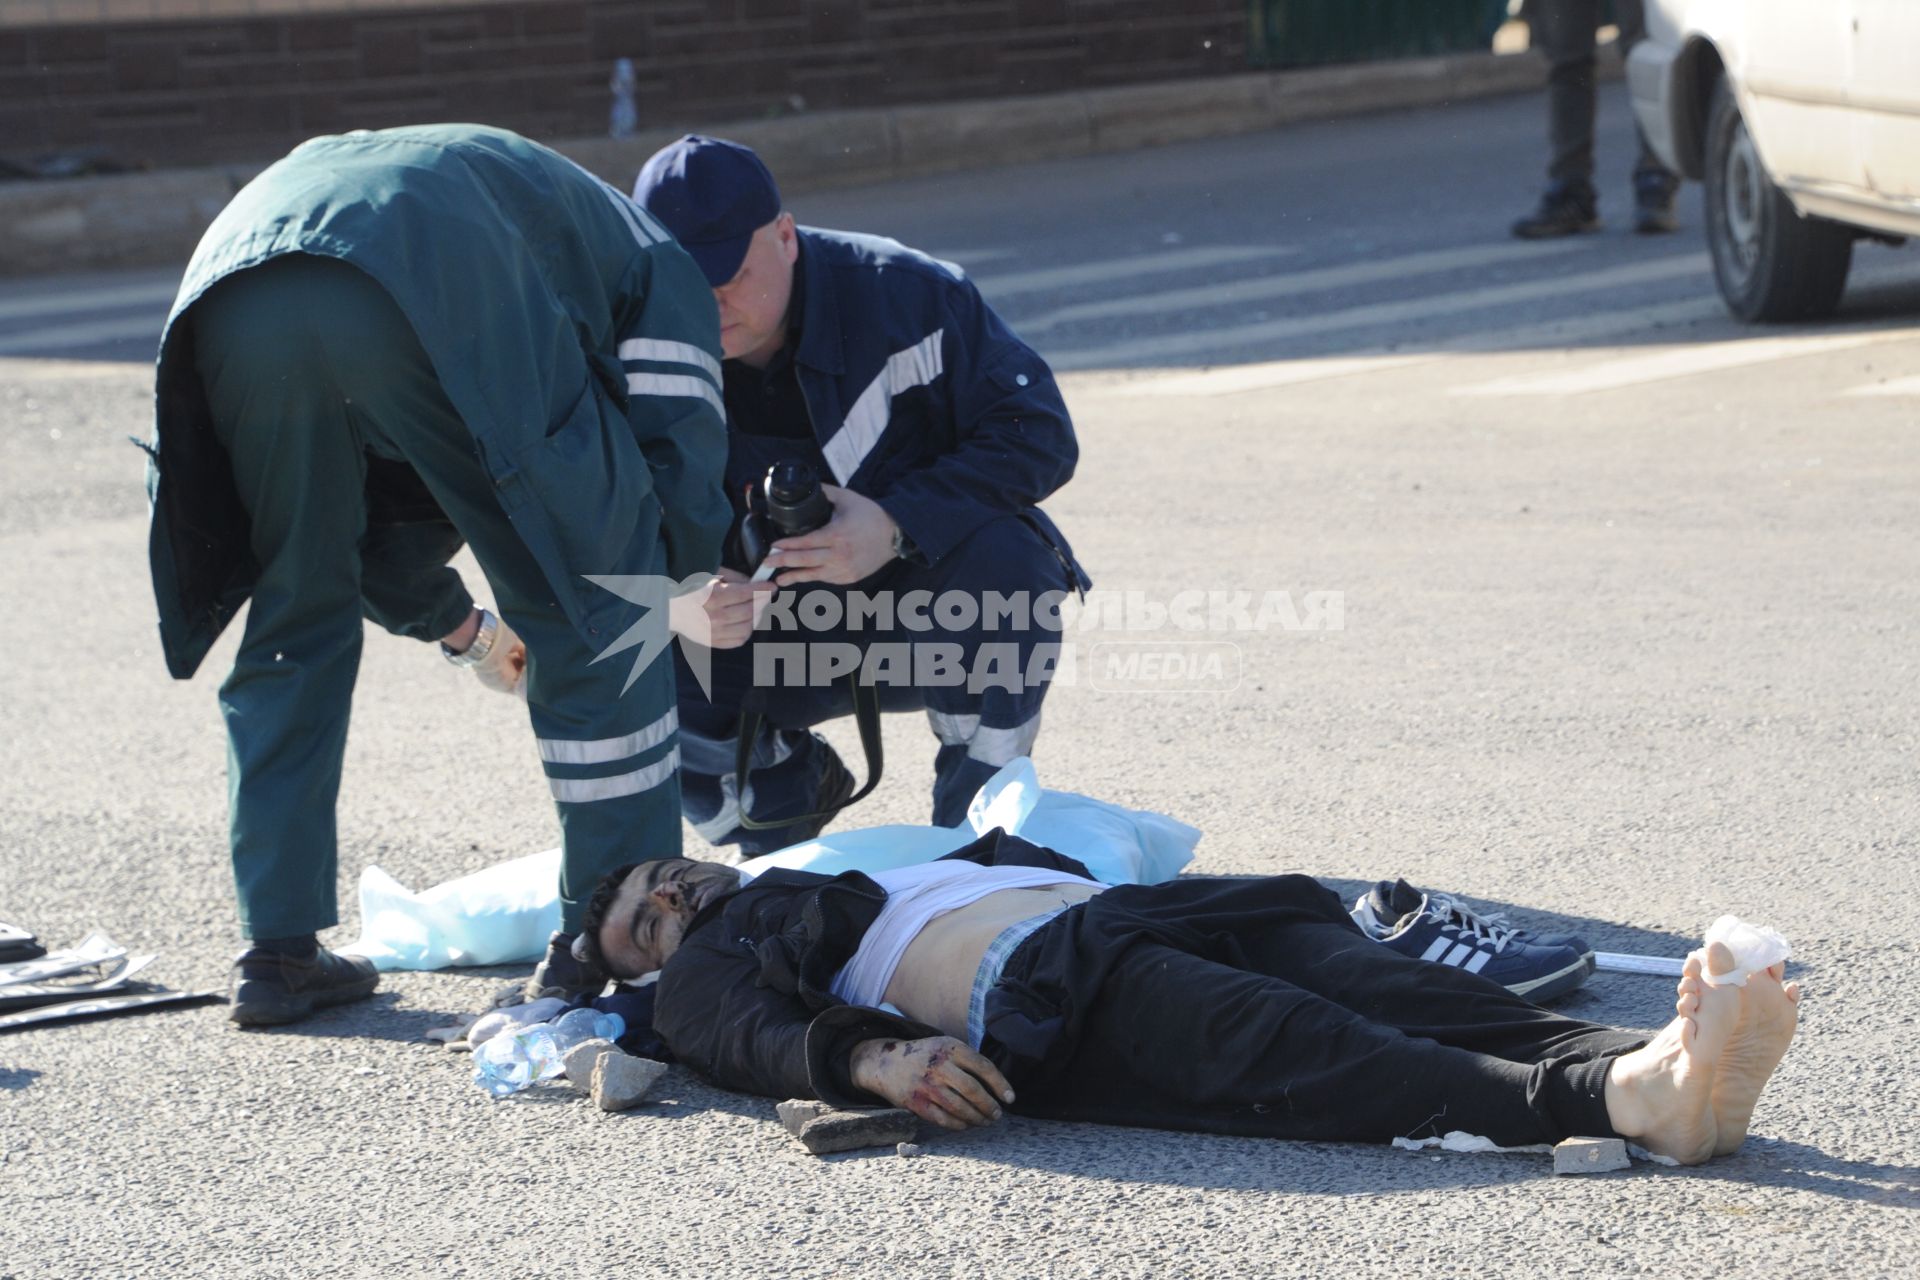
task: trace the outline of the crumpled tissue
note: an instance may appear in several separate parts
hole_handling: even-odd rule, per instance
[[[1736,962],[1733,970],[1724,974],[1703,973],[1707,985],[1743,987],[1751,975],[1786,960],[1792,953],[1790,945],[1778,931],[1748,923],[1730,915],[1723,915],[1707,929],[1702,946],[1707,948],[1716,942],[1725,944],[1732,953]]]

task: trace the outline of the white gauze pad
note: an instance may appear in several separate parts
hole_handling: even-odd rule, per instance
[[[1718,975],[1708,972],[1702,976],[1708,985],[1744,986],[1749,976],[1784,961],[1791,955],[1791,947],[1784,937],[1774,930],[1750,924],[1730,915],[1724,915],[1715,921],[1704,934],[1703,949],[1717,942],[1727,946],[1734,956],[1735,966],[1730,972]]]

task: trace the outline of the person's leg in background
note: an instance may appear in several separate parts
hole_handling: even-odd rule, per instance
[[[695,674],[679,641],[673,647],[682,732],[682,807],[688,822],[709,845],[735,847],[743,857],[752,857],[812,838],[826,825],[826,819],[796,820],[842,802],[853,790],[853,777],[832,746],[808,727],[852,712],[852,703],[844,682],[826,688],[755,686],[756,645],[805,642],[810,635],[760,631],[752,642],[734,649],[709,651],[705,685]],[[743,708],[760,712],[743,795],[736,775],[738,737]],[[750,829],[741,824],[743,814],[758,822],[778,824],[764,829]],[[776,669],[783,678],[790,670],[783,665]],[[838,591],[834,588],[813,587],[813,591]]]
[[[319,928],[333,922],[333,807],[363,607],[431,631],[459,604],[444,576],[423,567],[426,550],[415,545],[398,569],[374,575],[379,583],[410,582],[429,591],[413,610],[363,595],[361,541],[365,528],[365,452],[405,462],[476,555],[495,593],[498,611],[528,647],[526,691],[538,748],[559,813],[564,852],[561,888],[563,926],[573,923],[593,886],[614,865],[639,858],[678,856],[680,837],[675,708],[670,667],[658,660],[628,684],[629,661],[600,662],[555,600],[553,589],[500,507],[465,424],[451,405],[403,313],[376,283],[353,267],[311,256],[269,263],[274,289],[254,288],[251,313],[232,317],[262,339],[261,396],[351,424],[338,434],[348,445],[327,466],[353,469],[353,485],[321,484],[329,472],[311,461],[285,485],[311,506],[331,504],[323,514],[298,505],[279,520],[298,530],[301,554],[269,583],[261,626],[278,616],[281,594],[301,597],[288,605],[301,617],[325,605],[329,662],[320,689],[282,716],[238,715],[234,742],[247,767],[236,771],[236,866],[268,862],[282,881],[298,866],[313,879],[304,896],[314,898],[324,875],[326,910],[291,921]],[[280,644],[289,626],[275,625],[255,639],[250,621],[244,688],[272,677],[294,651]],[[289,395],[282,353],[293,348],[323,373],[303,395]],[[661,550],[655,542],[612,571],[660,572]],[[269,311],[289,317],[279,330],[266,323]],[[269,828],[278,842],[242,837]],[[353,620],[345,622],[342,603],[350,589]],[[255,897],[288,896],[272,884]],[[292,455],[284,450],[270,462],[283,467]],[[278,772],[267,767],[284,755],[290,761]],[[263,462],[252,470],[280,475]],[[252,846],[271,845],[272,859]]]
[[[1680,177],[1664,165],[1650,147],[1645,133],[1635,121],[1637,151],[1632,176],[1635,204],[1634,230],[1641,234],[1667,233],[1678,229],[1675,200],[1680,184]],[[1633,48],[1645,35],[1644,0],[1612,0],[1619,32],[1619,46],[1623,58],[1631,54]]]
[[[896,632],[892,640],[947,647],[959,677],[920,688],[930,726],[941,745],[936,758],[931,822],[944,827],[962,823],[974,794],[1005,764],[1032,751],[1041,726],[1041,709],[1059,655],[1060,632],[1044,625],[1043,617],[1058,618],[1058,600],[1073,589],[1061,559],[1029,523],[1011,514],[986,523],[932,567],[909,566],[892,588],[898,594],[924,589],[933,597],[932,630]],[[942,624],[966,618],[962,596],[978,611],[973,622],[955,627]],[[997,606],[997,600],[1018,601],[1010,613]]]
[[[680,856],[681,844],[678,734],[672,668],[663,654],[635,674],[632,650],[601,662],[558,603],[551,583],[506,516],[474,449],[472,435],[447,398],[398,306],[370,283],[369,307],[383,312],[383,320],[366,324],[381,347],[405,353],[414,377],[392,376],[354,401],[366,414],[374,447],[406,461],[451,525],[470,544],[494,593],[496,611],[527,647],[525,689],[536,745],[560,819],[563,850],[561,879],[562,935],[570,935],[593,888],[605,874],[624,862]],[[664,574],[664,549],[650,530],[639,529],[627,563],[608,568],[623,574]],[[569,987],[588,978],[568,965],[564,937],[533,977],[533,985]]]
[[[1530,38],[1549,63],[1547,100],[1549,146],[1548,185],[1535,211],[1513,223],[1512,234],[1521,238],[1548,238],[1598,230],[1597,197],[1593,184],[1596,101],[1595,76],[1600,0],[1532,0],[1529,12]]]
[[[706,689],[675,644],[683,739],[683,798],[687,820],[709,844],[734,846],[749,857],[813,838],[831,819],[796,820],[836,807],[853,791],[855,778],[832,747],[810,727],[853,713],[853,698],[846,675],[820,686],[810,683],[815,668],[807,646],[857,646],[870,659],[878,649],[903,660],[863,665],[863,673],[885,672],[865,689],[882,712],[924,711],[941,745],[934,764],[932,823],[959,825],[975,792],[1004,764],[1032,750],[1047,682],[1026,679],[1031,672],[1051,672],[1059,635],[1034,619],[1047,592],[1066,592],[1070,584],[1062,561],[1026,521],[1006,515],[983,526],[933,567],[897,561],[852,588],[809,586],[791,593],[781,613],[796,620],[792,630],[765,626],[740,649],[712,651]],[[761,712],[744,798],[734,775],[741,708]],[[900,618],[912,593],[924,593],[926,627],[905,624]],[[914,684],[937,645],[943,677],[925,686]],[[857,593],[881,604],[855,625],[849,598]],[[1012,614],[987,619],[990,592],[1017,602]],[[963,626],[942,625],[940,600],[951,592]],[[749,830],[739,823],[743,812],[757,821],[782,823],[768,830]],[[815,592],[834,596],[828,607],[812,611],[806,599]],[[836,620],[822,630],[805,625],[812,616]]]
[[[327,339],[348,317],[333,311],[328,278],[308,260],[282,259],[232,275],[199,299],[190,313],[197,366],[216,435],[228,454],[237,491],[250,518],[250,542],[259,573],[233,669],[221,686],[220,701],[229,739],[230,842],[242,930],[255,943],[239,960],[232,1017],[245,1024],[293,1021],[318,1007],[371,993],[378,980],[371,967],[318,949],[314,934],[336,924],[336,802],[363,628],[360,542],[365,530],[365,439],[336,382]]]

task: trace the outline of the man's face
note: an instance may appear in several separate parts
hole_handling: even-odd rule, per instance
[[[793,267],[798,255],[797,235],[791,214],[784,213],[754,233],[739,271],[728,283],[713,290],[720,314],[722,351],[725,358],[738,359],[756,367],[764,367],[785,341],[787,308],[791,296]]]
[[[739,875],[733,867],[681,858],[648,861],[628,874],[602,924],[597,937],[601,951],[614,976],[630,980],[660,969],[680,945],[687,924],[709,901],[739,886]]]

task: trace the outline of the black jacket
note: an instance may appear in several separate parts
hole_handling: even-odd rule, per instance
[[[849,1070],[851,1051],[861,1041],[882,1037],[919,1038],[941,1034],[934,1028],[879,1010],[847,1005],[828,990],[834,976],[851,958],[885,902],[885,892],[870,877],[854,871],[831,877],[806,872],[775,870],[707,906],[694,918],[680,947],[661,970],[654,1007],[654,1029],[675,1057],[722,1086],[775,1098],[812,1097],[840,1106],[868,1106],[884,1101],[853,1087]],[[1092,879],[1086,867],[1075,860],[996,829],[947,857],[990,866],[1042,867]]]

